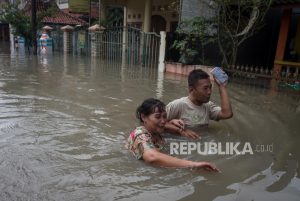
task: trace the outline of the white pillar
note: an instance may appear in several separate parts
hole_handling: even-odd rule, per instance
[[[99,14],[98,12],[99,16],[98,15],[99,18],[99,22],[98,23],[101,27],[101,18],[102,20],[101,15],[101,0],[98,1],[99,8],[98,6],[98,10]]]
[[[123,26],[127,26],[127,8],[125,5],[123,8]]]
[[[73,32],[74,28],[72,26],[68,25],[63,27],[60,29],[64,32],[63,34],[63,38],[64,52],[65,52],[69,53],[73,51],[73,43],[72,45]]]
[[[11,24],[9,24],[9,30],[10,40],[10,44],[11,50],[15,51],[14,50],[14,36],[12,32],[12,28],[13,28]]]
[[[164,72],[162,72],[158,71],[157,83],[156,96],[157,99],[161,99],[163,95],[164,87],[163,82],[164,84]]]
[[[125,6],[122,8],[124,9],[124,13],[123,18],[124,18],[123,23],[123,28],[122,43],[122,67],[125,66],[126,61],[126,57],[127,41],[127,31],[128,33],[127,26],[127,7]]]
[[[164,31],[160,31],[160,37],[161,37],[160,41],[159,56],[159,72],[164,72],[165,70],[165,66],[164,62],[165,58],[166,40],[166,32]]]
[[[123,83],[125,80],[125,75],[124,77],[125,73],[126,61],[127,56],[126,58],[126,52],[128,45],[127,36],[128,36],[127,32],[128,34],[127,21],[127,8],[125,5],[123,8],[124,13],[123,18],[124,18],[123,23],[123,27],[122,44],[122,52],[121,69],[121,79]]]
[[[151,15],[152,7],[152,0],[145,0],[145,7],[144,16],[143,31],[146,32],[150,32],[151,20],[152,13]]]
[[[88,29],[91,34],[91,55],[92,57],[101,56],[101,49],[102,37],[102,33],[104,29],[100,25],[96,24],[88,28]]]

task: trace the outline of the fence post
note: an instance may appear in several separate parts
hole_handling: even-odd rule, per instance
[[[165,66],[164,62],[165,58],[166,40],[166,32],[164,31],[160,31],[160,41],[159,56],[159,70],[160,72],[164,72],[165,70]]]
[[[139,43],[140,41],[139,54],[139,63],[143,65],[144,63],[144,57],[143,59],[144,55],[144,48],[145,34],[142,30],[140,35],[140,39]]]
[[[61,28],[61,29],[64,33],[63,40],[64,48],[64,52],[68,53],[71,52],[72,52],[72,37],[71,39],[72,33],[74,29],[72,26],[68,25]]]
[[[126,60],[126,51],[128,47],[128,30],[127,26],[124,26],[122,32],[122,54],[121,52],[122,56],[122,66],[125,66]]]
[[[105,29],[105,28],[97,24],[88,28],[88,29],[91,33],[91,56],[95,56],[100,55],[101,44],[100,44],[102,41],[102,34]]]
[[[100,28],[99,25],[95,25],[88,28],[88,29],[91,34],[91,56],[94,57],[98,55],[99,54],[98,49],[100,48],[97,48],[97,33],[95,32],[99,31]]]

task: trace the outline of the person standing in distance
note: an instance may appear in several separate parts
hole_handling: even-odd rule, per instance
[[[188,89],[189,93],[187,97],[183,97],[172,101],[166,106],[167,118],[171,123],[166,124],[166,129],[173,132],[175,134],[195,139],[196,139],[200,136],[193,131],[200,127],[208,126],[210,120],[215,120],[215,121],[232,118],[233,114],[227,90],[227,82],[222,83],[217,80],[214,75],[214,79],[219,89],[220,96],[221,102],[221,107],[209,100],[212,92],[212,84],[210,80],[210,77],[207,73],[200,69],[190,71],[188,78]]]

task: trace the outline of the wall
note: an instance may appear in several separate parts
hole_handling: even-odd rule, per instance
[[[65,9],[69,8],[69,5],[68,0],[56,0],[57,6],[58,4],[59,9]]]
[[[208,5],[209,5],[210,0],[182,0],[181,10],[182,10],[181,16],[181,20],[184,20],[199,16],[206,16],[208,17],[213,15],[214,14],[212,10],[210,10]]]
[[[152,16],[153,15],[159,15],[163,17],[167,22],[167,32],[172,31],[171,28],[171,23],[174,22],[178,22],[179,18],[178,12],[172,8],[170,8],[170,7],[172,0],[153,0]]]
[[[162,17],[166,20],[167,24],[166,29],[167,32],[170,31],[172,22],[178,22],[178,16],[177,12],[171,9],[170,10],[170,5],[173,0],[153,0],[152,3],[152,16],[154,15],[158,15]],[[132,26],[136,26],[141,29],[144,18],[145,1],[142,1],[128,0],[127,5],[127,20],[128,24]]]
[[[127,5],[127,21],[128,25],[139,28],[142,28],[142,23],[144,19],[144,9],[145,5],[144,1],[139,0],[139,1],[132,0],[128,0]]]

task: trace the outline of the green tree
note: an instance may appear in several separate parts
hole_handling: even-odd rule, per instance
[[[181,53],[179,62],[187,63],[184,58],[189,58],[196,57],[197,53],[201,51],[201,62],[205,63],[204,47],[209,43],[213,41],[217,41],[222,58],[222,65],[225,66],[236,65],[237,56],[238,50],[242,43],[256,33],[263,27],[265,16],[271,5],[274,0],[212,0],[208,1],[202,1],[202,4],[212,11],[213,15],[210,17],[197,17],[181,22],[177,31],[178,32],[185,35],[181,40],[177,40],[173,45]],[[200,50],[197,46],[197,37],[200,42]]]
[[[12,31],[12,32],[14,35],[18,35],[23,37],[26,39],[32,39],[31,32],[30,17],[26,15],[24,11],[19,9],[17,4],[4,4],[2,8],[2,10],[0,14],[0,19],[3,23],[4,22],[11,24],[13,28]]]
[[[120,7],[112,7],[110,8],[109,8],[107,13],[106,16],[106,26],[118,26],[123,25],[123,17],[124,13],[122,8]]]
[[[232,65],[236,65],[237,56],[238,50],[240,46],[244,41],[252,36],[256,33],[263,27],[264,23],[265,16],[270,7],[272,3],[272,0],[211,0],[209,7],[215,11],[215,16],[211,19],[215,25],[216,29],[216,37],[218,44],[222,57],[222,65],[227,66]]]
[[[205,56],[205,46],[214,41],[214,37],[213,29],[211,21],[208,20],[203,17],[196,17],[189,20],[182,21],[178,27],[176,31],[179,35],[180,39],[175,41],[171,47],[179,50],[180,55],[179,62],[186,64],[199,63],[204,64],[206,63]]]
[[[24,37],[27,42],[27,44],[31,46],[31,41],[36,38],[32,32],[32,30],[31,17],[26,14],[24,10],[19,9],[19,8],[18,4],[12,4],[6,3],[8,4],[4,4],[0,13],[0,21],[8,23],[12,25],[12,34]],[[42,21],[45,16],[51,16],[57,11],[57,7],[51,6],[46,11],[38,12],[37,15],[37,28],[39,29],[43,26],[43,22]]]

